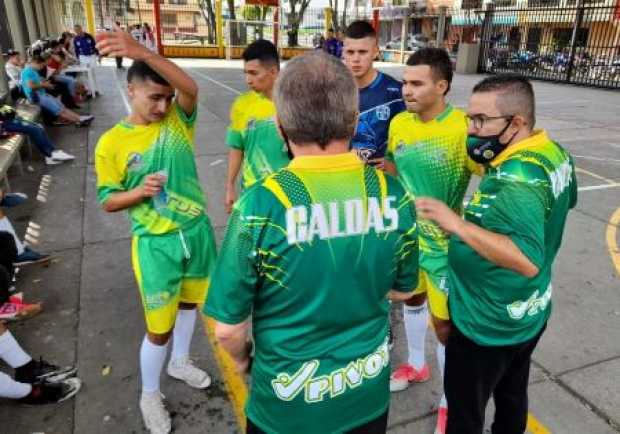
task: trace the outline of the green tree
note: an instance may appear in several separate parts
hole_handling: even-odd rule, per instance
[[[198,0],[198,4],[200,8],[203,17],[207,25],[207,36],[209,44],[215,44],[216,30],[216,19],[215,15],[214,6],[212,0]]]
[[[288,4],[290,5],[290,11],[288,14],[288,24],[290,27],[287,33],[288,39],[288,46],[293,47],[298,46],[298,39],[299,29],[303,20],[304,15],[310,3],[310,0],[288,0]]]

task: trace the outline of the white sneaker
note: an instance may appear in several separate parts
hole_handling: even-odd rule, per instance
[[[52,157],[45,157],[45,161],[46,165],[57,165],[62,163],[62,161],[57,160]]]
[[[75,159],[75,156],[72,155],[65,152],[61,150],[56,150],[52,152],[52,154],[51,158],[55,160],[62,161],[70,161]]]
[[[200,389],[204,389],[210,386],[211,382],[211,379],[208,373],[194,366],[193,362],[187,357],[175,360],[171,359],[167,367],[167,372],[169,376],[185,382],[192,387]]]
[[[163,396],[159,391],[152,393],[148,393],[142,392],[140,403],[140,407],[144,423],[147,430],[152,434],[167,434],[171,432],[171,418],[162,401]]]
[[[94,115],[80,115],[79,118],[79,122],[88,122],[93,120],[94,119]]]

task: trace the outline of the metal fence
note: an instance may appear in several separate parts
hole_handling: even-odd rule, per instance
[[[474,36],[478,33],[481,46],[479,61],[479,72],[495,73],[502,72],[516,72],[531,78],[610,88],[620,88],[620,11],[616,6],[582,5],[565,7],[536,7],[494,10],[492,7],[486,10],[477,10],[474,14],[476,22],[472,28]]]

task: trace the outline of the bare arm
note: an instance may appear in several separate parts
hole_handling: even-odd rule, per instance
[[[198,92],[198,87],[196,83],[185,71],[169,60],[151,51],[135,40],[130,34],[115,26],[115,31],[111,32],[107,32],[99,37],[99,41],[97,47],[101,55],[116,57],[125,57],[146,62],[150,67],[158,73],[173,87],[178,91],[177,102],[182,109],[187,115],[191,115],[195,109]]]
[[[244,155],[243,151],[236,149],[231,149],[229,153],[228,164],[228,169],[226,187],[225,205],[227,213],[230,213],[233,205],[237,197],[236,192],[236,180],[242,164]]]
[[[35,90],[42,89],[48,89],[53,88],[53,85],[45,80],[38,84],[31,80],[28,80],[27,85],[30,89]]]
[[[395,165],[392,161],[385,159],[384,162],[384,171],[394,176],[398,176],[397,170]]]
[[[249,365],[249,347],[248,343],[249,319],[239,324],[231,325],[216,321],[215,328],[215,335],[220,345],[228,352],[235,363],[239,372],[244,374],[247,370]]]
[[[434,221],[445,231],[458,236],[481,256],[503,268],[509,269],[529,278],[536,276],[540,269],[529,260],[527,256],[520,250],[508,236],[492,232],[463,219],[442,202],[431,198],[417,198],[416,205],[418,216]]]
[[[103,205],[103,209],[107,212],[115,212],[127,209],[137,205],[147,198],[153,197],[161,192],[161,186],[164,180],[161,175],[156,174],[152,174],[145,177],[144,184],[129,191],[114,193],[110,195],[110,196]]]

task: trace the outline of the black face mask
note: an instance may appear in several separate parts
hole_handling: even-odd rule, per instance
[[[488,164],[502,152],[512,141],[518,131],[514,134],[507,143],[503,144],[500,142],[500,138],[510,126],[512,119],[510,119],[506,126],[497,134],[485,136],[472,135],[468,135],[467,140],[467,151],[470,158],[474,161],[480,164]]]

